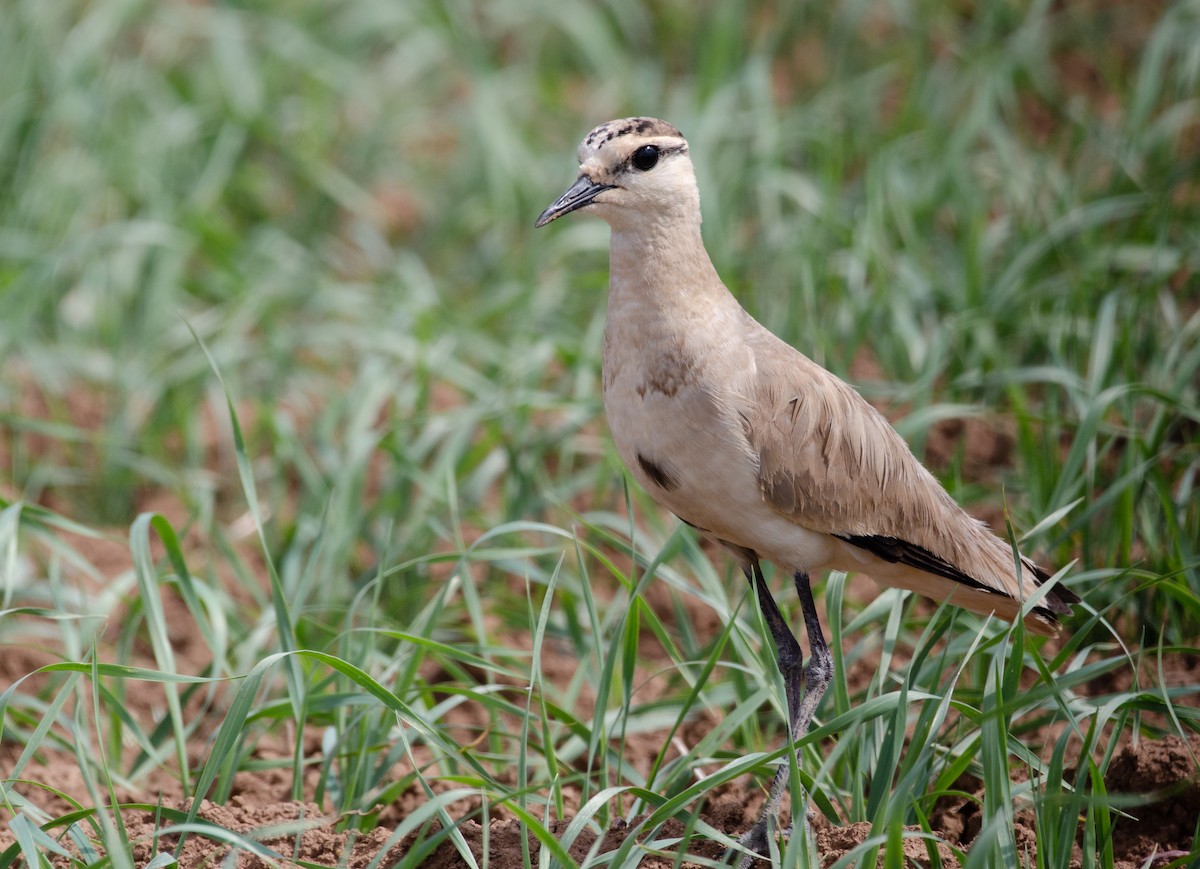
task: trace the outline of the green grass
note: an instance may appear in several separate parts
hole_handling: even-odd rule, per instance
[[[324,800],[349,828],[372,829],[382,807],[412,787],[431,796],[394,834],[419,833],[409,866],[446,838],[463,846],[446,813],[461,795],[521,817],[547,848],[553,819],[574,818],[564,837],[638,816],[649,838],[585,862],[630,866],[649,848],[674,849],[662,821],[693,816],[719,784],[775,759],[782,691],[745,585],[627,483],[601,420],[598,368],[605,296],[607,228],[582,218],[534,234],[532,219],[572,178],[574,147],[595,122],[636,112],[667,117],[688,135],[701,181],[707,245],[727,283],[760,320],[838,374],[869,358],[881,375],[858,383],[920,451],[936,419],[972,415],[1013,431],[1012,467],[988,482],[971,477],[960,454],[938,472],[955,495],[978,510],[1004,509],[1047,564],[1075,563],[1065,580],[1087,600],[1063,645],[1045,646],[947,609],[935,615],[889,592],[867,607],[842,603],[842,577],[823,583],[840,674],[797,767],[820,812],[875,825],[857,865],[897,864],[902,826],[928,827],[933,804],[967,772],[986,781],[983,832],[964,865],[1012,865],[1012,813],[1029,806],[1037,816],[1039,866],[1064,866],[1081,818],[1084,867],[1113,865],[1108,833],[1125,803],[1103,788],[1117,733],[1197,732],[1199,685],[1085,692],[1092,681],[1194,646],[1200,625],[1200,7],[1181,0],[1153,15],[1140,4],[842,4],[786,12],[728,4],[702,16],[683,5],[382,2],[252,5],[14,0],[0,38],[0,642],[46,649],[60,662],[0,689],[4,742],[15,760],[0,786],[17,843],[0,860],[38,865],[70,840],[77,865],[133,865],[118,794],[166,768],[184,793],[226,802],[237,770],[278,764],[298,798]],[[71,814],[47,814],[48,782],[23,798],[11,786],[40,755],[76,751],[88,802]],[[683,755],[665,746],[648,778],[622,752],[639,733],[673,734],[700,714],[719,722]],[[191,813],[162,809],[160,827],[217,836]],[[108,581],[99,547],[126,540],[128,569]],[[884,665],[867,687],[845,683],[848,668],[880,654]],[[464,752],[456,715],[469,705],[487,719]],[[580,662],[569,678],[541,670],[546,649]],[[129,691],[148,682],[162,689],[153,710],[131,708]],[[1045,752],[1022,738],[1055,721],[1065,734]],[[199,665],[178,660],[181,632],[200,645]],[[687,614],[710,611],[723,631],[700,631]],[[662,582],[670,604],[651,608],[641,593]],[[268,762],[257,749],[283,740],[291,756]],[[799,836],[780,858],[801,866]],[[1062,778],[1083,757],[1074,788]]]

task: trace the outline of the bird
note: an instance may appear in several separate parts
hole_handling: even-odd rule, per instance
[[[610,224],[609,288],[601,374],[605,413],[614,443],[632,478],[661,506],[729,552],[752,587],[773,642],[786,696],[789,741],[803,738],[835,671],[808,579],[814,571],[834,570],[866,574],[882,586],[905,589],[982,614],[1014,621],[1050,574],[963,510],[919,460],[886,419],[851,386],[772,333],[749,314],[722,282],[705,248],[701,230],[700,195],[687,141],[673,124],[648,116],[603,122],[588,133],[578,148],[579,175],[534,221],[539,228],[575,211],[595,215]],[[779,765],[760,816],[740,840],[743,867],[765,852],[789,777],[787,764]],[[768,588],[761,565],[765,560],[792,575],[810,648],[809,663]],[[1052,584],[1026,612],[1025,624],[1034,634],[1055,635],[1079,596],[1061,584]]]

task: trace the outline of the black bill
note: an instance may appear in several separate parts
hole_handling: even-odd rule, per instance
[[[581,175],[560,197],[541,213],[535,223],[535,227],[541,227],[566,214],[590,204],[598,194],[609,189],[613,189],[614,185],[597,184],[585,175]]]

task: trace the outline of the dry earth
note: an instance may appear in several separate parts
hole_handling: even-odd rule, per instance
[[[290,799],[287,747],[263,742],[255,749],[255,760],[280,762],[280,768],[238,773],[228,804],[204,803],[199,814],[204,819],[257,840],[281,856],[323,866],[365,867],[387,846],[393,830],[425,800],[415,784],[381,811],[378,825],[368,836],[341,832],[329,807]],[[1161,865],[1191,850],[1200,806],[1200,737],[1193,738],[1190,746],[1175,736],[1123,745],[1110,768],[1105,784],[1111,793],[1144,795],[1145,804],[1133,807],[1114,826],[1113,849],[1118,869]],[[700,813],[704,821],[732,835],[746,829],[762,802],[762,782],[746,778],[729,783]],[[85,805],[91,804],[73,754],[45,751],[24,769],[21,777],[43,783]],[[956,847],[967,848],[979,829],[979,803],[971,798],[940,801],[931,819],[933,830]],[[512,815],[499,810],[487,821],[488,865],[501,869],[523,866],[520,824]],[[165,772],[153,775],[138,788],[118,791],[118,801],[187,810],[177,780]],[[813,830],[826,867],[861,842],[870,832],[870,824],[835,826],[821,817]],[[175,846],[171,837],[152,843],[156,823],[152,813],[132,809],[124,814],[137,865],[144,865],[159,851]],[[55,658],[52,652],[10,645],[0,657],[0,686],[5,687]],[[213,865],[228,849],[218,842],[191,835],[180,854],[180,866]],[[478,802],[455,803],[456,817],[466,817],[458,829],[479,858],[486,837],[478,819]],[[161,685],[129,682],[129,709],[148,716],[162,703]],[[1200,679],[1200,655],[1171,657],[1165,672],[1168,682],[1195,685]],[[630,760],[646,769],[667,735],[649,734],[626,743]],[[456,867],[469,865],[449,841],[443,841],[421,864],[430,867]],[[578,662],[549,648],[544,652],[546,675],[565,677]],[[20,788],[56,816],[70,811],[69,803],[46,791]],[[695,837],[685,845],[691,855],[719,860],[723,852],[717,844]],[[15,763],[22,747],[10,741],[0,743],[0,776]],[[604,833],[601,852],[619,846],[629,827],[619,822]],[[915,839],[907,844],[913,866],[930,865],[925,844]],[[1035,842],[1032,817],[1017,816],[1018,842]],[[569,850],[579,859],[594,845],[596,834],[585,831]],[[390,865],[413,844],[414,835],[392,845],[382,865]],[[958,785],[965,794],[982,794],[982,783],[965,777]],[[311,758],[320,758],[320,737],[314,732],[305,744]],[[644,860],[644,867],[673,867],[673,855]],[[245,853],[235,863],[239,868],[270,865]],[[939,847],[943,866],[959,866],[949,847]],[[11,832],[0,828],[0,852],[15,842]],[[1113,691],[1118,686],[1109,678],[1094,687],[1097,693]],[[463,726],[471,726],[471,710],[461,711]],[[528,848],[536,856],[539,843],[530,835]],[[200,760],[204,745],[196,745],[192,762]],[[189,645],[184,641],[177,649],[186,660]],[[869,678],[870,666],[861,666],[861,679]],[[561,835],[565,820],[554,831]]]
[[[238,773],[232,797],[225,806],[204,802],[199,817],[258,840],[280,855],[325,866],[365,867],[387,844],[392,832],[425,798],[415,786],[382,811],[379,825],[367,836],[339,832],[329,808],[289,799],[290,777],[280,770]],[[1144,794],[1147,803],[1130,809],[1115,825],[1113,847],[1118,869],[1161,865],[1190,851],[1200,807],[1200,737],[1189,746],[1174,736],[1122,747],[1105,779],[1109,793]],[[740,779],[729,784],[715,801],[703,808],[700,817],[718,829],[734,835],[747,827],[761,803],[761,782]],[[90,802],[73,755],[48,751],[27,767],[22,777],[42,782],[86,805]],[[978,802],[965,799],[940,802],[931,820],[933,829],[948,842],[965,849],[979,830]],[[489,865],[498,869],[522,866],[521,826],[503,811],[488,821]],[[835,827],[821,817],[814,828],[818,849],[827,867],[871,833],[869,823]],[[179,797],[178,783],[166,774],[152,777],[141,789],[118,792],[119,801],[186,810],[189,804]],[[145,865],[157,850],[151,845],[156,821],[149,812],[133,810],[124,813],[137,865]],[[228,849],[217,842],[192,835],[180,853],[180,866],[210,865]],[[43,656],[9,648],[0,662],[0,685],[26,674]],[[432,867],[464,867],[468,864],[446,840],[421,865]],[[485,835],[476,814],[459,825],[464,839],[479,858]],[[627,750],[644,754],[637,760],[648,766],[659,747],[652,736],[630,743]],[[719,860],[723,850],[713,843],[695,839],[687,843],[690,854]],[[53,813],[70,811],[67,803],[47,793],[23,789]],[[629,828],[620,822],[605,832],[602,851],[619,846]],[[0,744],[0,769],[11,768],[21,748],[13,743]],[[1017,816],[1018,842],[1034,842],[1033,818]],[[914,840],[907,845],[914,865],[930,865],[924,844]],[[596,834],[585,832],[569,851],[579,859],[593,846]],[[382,865],[388,866],[412,845],[412,836],[391,848]],[[141,705],[148,709],[161,699],[160,689],[149,684]],[[673,856],[644,860],[643,867],[673,867]],[[303,824],[304,830],[272,835],[268,829],[291,823]],[[236,861],[239,868],[270,865],[245,854]],[[966,778],[959,784],[966,793],[981,793],[981,783]],[[939,848],[943,866],[959,866],[945,845]],[[275,760],[285,754],[259,747],[258,759]],[[12,833],[0,829],[0,851],[14,843]],[[319,741],[313,737],[309,746],[314,757],[319,754]],[[173,838],[158,841],[158,850],[173,847]],[[528,848],[536,856],[539,844],[531,835]],[[479,807],[463,803],[463,814]],[[554,831],[561,834],[565,820]]]
[[[379,810],[377,826],[367,835],[342,832],[329,806],[291,800],[290,759],[282,738],[277,746],[265,741],[256,745],[254,759],[266,762],[264,770],[237,774],[231,798],[223,805],[204,802],[199,817],[260,842],[281,857],[282,864],[365,867],[387,848],[381,865],[388,866],[414,846],[415,834],[393,843],[392,833],[426,798],[416,784]],[[1143,801],[1115,821],[1112,846],[1118,869],[1159,866],[1190,852],[1200,812],[1200,736],[1187,743],[1176,737],[1122,744],[1105,780],[1110,793],[1140,795]],[[489,866],[499,869],[523,866],[522,827],[510,813],[495,810],[481,827],[478,801],[453,804],[462,837],[478,859],[487,841]],[[16,787],[57,817],[73,809],[65,798],[92,805],[73,754],[46,749],[24,767],[21,778],[54,788]],[[975,422],[951,421],[932,434],[929,452],[933,465],[952,442],[963,445],[965,465],[981,476],[1009,459],[1005,436]],[[761,805],[763,782],[746,778],[729,783],[699,813],[711,826],[734,835],[745,829]],[[980,827],[978,801],[965,798],[940,801],[931,818],[932,828],[950,845],[966,850]],[[178,781],[166,771],[156,771],[133,787],[117,790],[118,802],[187,810]],[[0,653],[0,690],[58,658],[60,650],[32,642],[8,644]],[[818,850],[827,866],[863,841],[870,831],[867,824],[835,825],[822,818],[813,825]],[[174,838],[154,840],[154,814],[137,808],[123,811],[137,866],[145,865],[157,852],[175,847]],[[128,548],[114,541],[72,538],[70,543],[107,577],[129,570]],[[1141,675],[1144,680],[1180,685],[1200,685],[1200,653],[1171,656]],[[229,850],[222,843],[192,834],[180,852],[180,866],[216,865]],[[130,680],[127,687],[129,712],[147,720],[162,706],[162,686]],[[182,628],[174,645],[181,672],[200,673],[205,665],[204,649]],[[644,735],[625,744],[631,761],[646,769],[662,746],[666,733]],[[549,645],[543,651],[546,678],[567,678],[578,662]],[[429,867],[468,866],[453,844],[444,839],[420,864]],[[689,855],[718,861],[724,851],[714,843],[695,836],[684,843]],[[24,746],[0,739],[0,777],[7,778]],[[1133,673],[1108,675],[1090,687],[1097,695],[1130,686]],[[603,832],[600,852],[617,847],[629,833],[630,825],[619,821]],[[0,808],[0,853],[15,848],[9,812]],[[914,839],[907,844],[912,866],[930,865],[926,844]],[[178,508],[161,493],[148,493],[142,506],[177,514]],[[581,858],[595,843],[598,834],[586,830],[569,849],[574,858]],[[1018,842],[1035,842],[1032,816],[1017,816]],[[643,860],[646,868],[676,866],[676,853]],[[186,625],[187,611],[167,598],[172,625]],[[320,734],[306,734],[306,750],[312,759],[320,758]],[[982,783],[965,777],[958,785],[964,794],[981,794]],[[948,845],[937,846],[943,867],[959,866]],[[235,859],[238,867],[270,865],[244,852]],[[858,665],[852,679],[870,679],[873,668],[869,661]],[[200,739],[191,751],[191,763],[199,763],[208,746]],[[39,673],[21,687],[32,692],[49,677]],[[671,604],[651,587],[649,603],[657,608]],[[314,794],[315,763],[305,782],[304,794]],[[697,621],[713,620],[712,612],[698,609],[692,614]],[[473,725],[471,708],[462,706],[463,726]],[[536,861],[539,843],[529,836],[528,848]],[[181,528],[183,516],[174,516],[172,523]],[[560,834],[568,822],[561,821],[554,831]],[[147,648],[144,664],[154,666]],[[655,645],[648,636],[643,648]]]

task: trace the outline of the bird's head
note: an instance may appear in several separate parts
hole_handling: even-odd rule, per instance
[[[680,131],[667,122],[653,118],[635,117],[606,122],[593,129],[584,139],[578,150],[579,175],[575,182],[538,217],[535,226],[541,227],[570,212],[584,209],[602,218],[615,228],[635,225],[646,220],[661,221],[676,219],[699,221],[699,197],[693,168],[688,153],[688,146]]]

